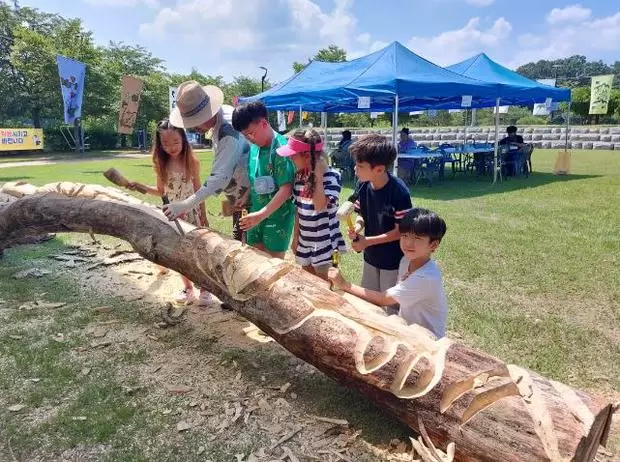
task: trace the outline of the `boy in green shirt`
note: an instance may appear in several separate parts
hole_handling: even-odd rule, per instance
[[[251,245],[275,257],[283,258],[289,245],[294,225],[295,208],[291,198],[296,169],[290,159],[276,155],[276,149],[287,144],[286,138],[274,131],[269,124],[267,111],[262,102],[254,102],[237,106],[233,113],[232,121],[233,127],[244,135],[251,144],[248,162],[248,171],[250,182],[251,213],[241,219],[240,224],[242,230],[246,231],[246,242]]]

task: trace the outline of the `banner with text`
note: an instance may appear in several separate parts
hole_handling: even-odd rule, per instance
[[[83,96],[84,92],[85,64],[80,62],[57,54],[56,59],[60,80],[64,111],[64,119],[66,124],[73,124],[76,119],[81,117]]]
[[[122,76],[121,95],[121,102],[118,127],[118,132],[122,134],[132,134],[136,119],[139,106],[140,96],[143,86],[142,80],[131,76]]]
[[[169,89],[169,112],[170,112],[175,108],[176,104],[176,99],[177,87],[170,86]]]
[[[39,128],[38,129],[30,128],[0,128],[0,151],[36,150],[41,150],[44,148],[43,137],[43,130]]]
[[[605,115],[608,111],[608,106],[614,75],[601,75],[592,77],[590,103],[589,114],[594,115]]]

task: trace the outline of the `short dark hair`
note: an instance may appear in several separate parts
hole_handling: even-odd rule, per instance
[[[247,129],[250,124],[263,118],[268,120],[268,113],[264,104],[260,101],[255,101],[237,106],[234,110],[232,116],[232,125],[235,130],[240,131]]]
[[[346,130],[342,131],[342,137],[345,139],[351,139],[352,135],[351,131],[349,130]]]
[[[396,158],[397,154],[395,146],[384,136],[376,134],[370,134],[360,138],[354,142],[349,149],[350,154],[354,158],[356,162],[365,162],[369,164],[373,167],[380,166],[390,166]]]
[[[402,128],[400,133],[407,134],[408,136],[410,132],[409,128],[405,127],[403,128]]]
[[[508,134],[512,133],[516,133],[517,131],[517,127],[512,125],[510,126],[508,126],[506,130]]]
[[[433,211],[423,208],[413,208],[405,213],[399,224],[399,230],[401,234],[413,233],[419,236],[428,236],[433,241],[441,241],[447,230],[446,222]]]

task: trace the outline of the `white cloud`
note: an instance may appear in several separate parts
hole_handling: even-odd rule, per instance
[[[370,41],[371,37],[369,33],[362,33],[356,38],[357,42],[361,43],[363,45],[368,45]]]
[[[444,32],[432,37],[420,37],[416,36],[410,39],[407,45],[411,50],[437,64],[442,65],[449,65],[469,57],[474,54],[483,51],[490,51],[500,46],[510,35],[512,31],[512,25],[503,17],[498,18],[488,30],[481,27],[481,18],[475,17],[470,19],[463,28]]]
[[[159,0],[85,0],[87,3],[98,6],[121,7],[133,7],[141,5],[147,6],[151,8],[159,8],[160,4]]]
[[[547,22],[552,25],[569,22],[580,22],[589,19],[592,13],[591,9],[582,7],[579,3],[574,5],[571,5],[564,8],[553,8],[547,16]]]
[[[484,7],[492,5],[495,1],[496,0],[466,0],[467,3],[471,5],[480,7]]]
[[[614,52],[620,52],[620,11],[612,15],[600,18],[590,19],[590,14],[582,16],[588,19],[572,23],[562,22],[552,24],[548,31],[541,35],[525,34],[519,37],[520,48],[513,57],[510,64],[515,67],[528,62],[544,59],[553,59],[562,58],[577,54],[581,54],[591,57],[605,53]],[[551,17],[552,11],[547,18]]]

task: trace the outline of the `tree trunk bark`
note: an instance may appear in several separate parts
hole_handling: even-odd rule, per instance
[[[182,237],[160,211],[114,189],[70,183],[55,183],[38,188],[28,185],[6,184],[2,191],[22,198],[0,209],[0,242],[7,242],[28,232],[93,232],[125,239],[142,257],[181,273],[216,295],[298,357],[351,387],[359,390],[379,406],[415,430],[423,423],[434,444],[444,450],[450,441],[456,444],[455,461],[592,461],[600,444],[605,444],[611,421],[612,406],[590,395],[445,338],[437,340],[428,330],[416,325],[408,326],[397,316],[387,316],[374,307],[350,297],[345,298],[329,290],[326,283],[286,261],[276,259],[208,229],[197,229],[182,221],[186,234]]]

